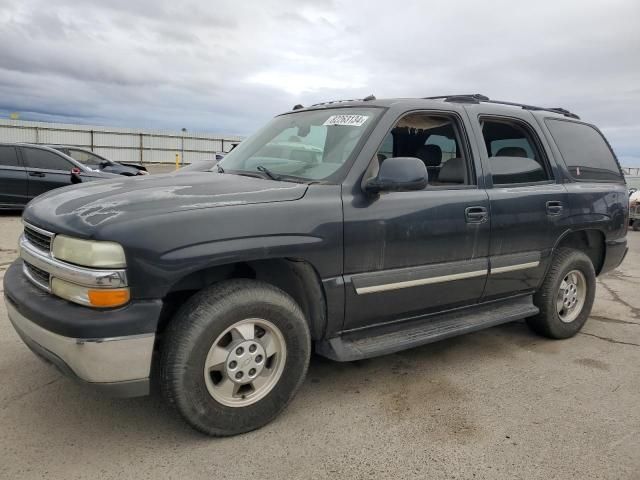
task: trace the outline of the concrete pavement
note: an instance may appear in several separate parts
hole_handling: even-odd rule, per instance
[[[210,439],[190,430],[159,398],[111,399],[77,385],[40,361],[24,346],[9,324],[4,303],[0,301],[0,478],[99,478],[103,479],[152,478],[278,479],[283,478],[399,478],[636,479],[640,476],[640,292],[640,232],[629,232],[631,251],[621,268],[600,279],[592,316],[579,336],[565,341],[550,341],[532,334],[522,321],[377,359],[345,364],[314,358],[304,387],[283,415],[259,431],[229,439]],[[18,215],[0,214],[0,278],[16,254],[16,243],[21,227]]]

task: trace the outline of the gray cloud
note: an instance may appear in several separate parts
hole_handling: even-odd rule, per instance
[[[567,108],[602,127],[624,164],[640,164],[640,31],[637,27],[640,5],[636,0],[597,2],[560,0],[526,3],[501,0],[490,2],[467,1],[438,3],[408,0],[402,2],[291,0],[188,2],[149,0],[82,1],[58,0],[54,5],[44,0],[0,1],[0,112],[20,111],[25,118],[159,128],[177,128],[247,134],[269,118],[297,103],[308,104],[328,99],[361,97],[373,93],[379,96],[424,96],[444,93],[479,92],[494,98]]]

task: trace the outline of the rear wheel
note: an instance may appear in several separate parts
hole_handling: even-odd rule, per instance
[[[632,223],[632,229],[633,231],[637,231],[640,230],[640,220],[633,220]]]
[[[206,289],[193,296],[176,315],[166,332],[163,344],[161,363],[161,386],[166,397],[188,423],[201,432],[216,436],[234,435],[258,428],[275,418],[291,400],[305,377],[310,354],[310,338],[308,326],[298,305],[286,293],[266,283],[250,280],[232,280]]]
[[[534,302],[540,310],[539,314],[526,320],[529,326],[536,332],[547,337],[556,339],[569,338],[578,333],[588,318],[594,301],[596,284],[595,270],[591,261],[584,253],[577,250],[561,248],[557,251],[542,286],[534,297]]]

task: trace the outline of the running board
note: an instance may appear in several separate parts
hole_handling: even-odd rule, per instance
[[[369,332],[365,331],[352,332],[316,343],[316,353],[336,361],[354,361],[389,354],[456,336],[529,317],[539,313],[539,309],[533,305],[532,295],[498,302],[492,302],[487,304],[427,317],[402,323],[388,324]]]

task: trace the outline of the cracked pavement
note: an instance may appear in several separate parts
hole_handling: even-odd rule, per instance
[[[600,279],[593,312],[583,331],[573,339],[556,342],[535,336],[521,321],[381,358],[344,364],[313,357],[306,383],[284,414],[260,431],[229,439],[209,439],[191,431],[159,398],[111,399],[72,383],[36,358],[22,343],[9,324],[3,301],[0,307],[0,478],[99,478],[103,479],[142,478],[399,478],[637,479],[640,471],[640,293],[640,232],[629,232],[630,251],[622,267]],[[18,215],[0,214],[0,278],[14,257],[21,226]]]

